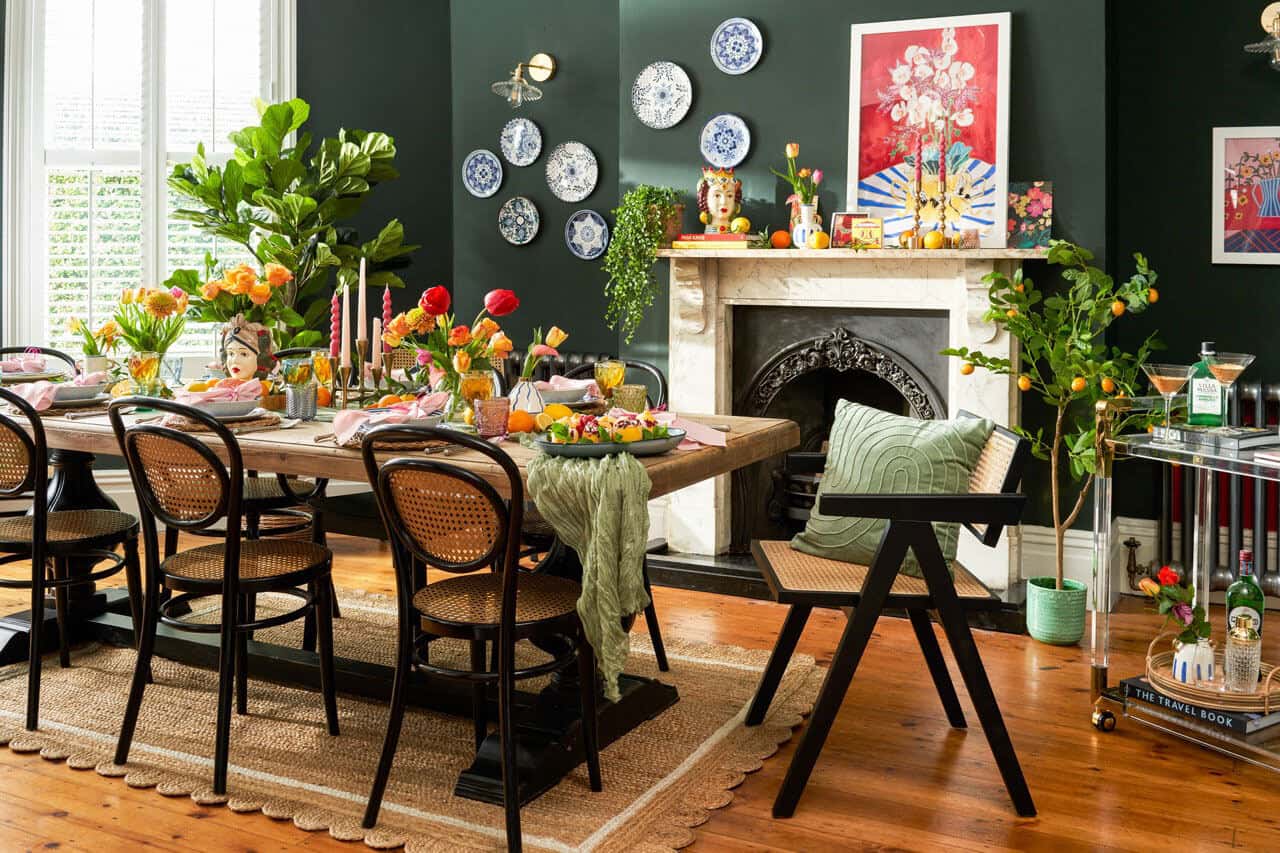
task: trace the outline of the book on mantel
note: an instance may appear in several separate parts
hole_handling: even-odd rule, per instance
[[[1267,715],[1252,713],[1212,709],[1167,696],[1154,689],[1145,677],[1133,677],[1120,680],[1126,700],[1162,710],[1187,721],[1211,727],[1220,732],[1238,737],[1253,735],[1280,722],[1280,708]]]
[[[1155,437],[1203,448],[1227,452],[1235,452],[1265,448],[1280,449],[1280,434],[1275,427],[1266,428],[1241,426],[1216,427],[1181,424],[1174,427],[1156,426],[1153,433]]]
[[[749,248],[753,239],[752,235],[735,233],[689,233],[680,235],[672,244],[672,248],[679,249],[702,249],[725,250],[744,249]]]

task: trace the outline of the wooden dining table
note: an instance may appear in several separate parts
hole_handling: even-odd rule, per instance
[[[792,420],[681,414],[683,418],[707,424],[725,433],[725,447],[700,446],[639,459],[650,476],[653,499],[775,456],[799,445],[799,429]],[[518,692],[522,804],[551,788],[583,760],[577,716],[580,708],[573,674],[565,674],[537,693]],[[52,414],[40,418],[51,453],[50,510],[114,508],[115,503],[96,486],[91,469],[96,455],[120,456],[120,450],[106,414],[70,411],[69,416]],[[286,429],[254,430],[237,437],[246,470],[342,481],[367,481],[359,449],[336,446],[329,423],[305,422]],[[621,698],[616,702],[599,701],[599,736],[602,747],[679,701],[675,687],[653,678],[624,674],[620,679]],[[121,589],[96,590],[88,582],[74,587],[69,612],[73,637],[123,644],[133,643],[127,598]],[[250,640],[250,669],[254,677],[319,689],[319,664],[313,651]],[[495,803],[502,802],[501,761],[496,735],[491,735],[477,752],[472,765],[459,776],[455,794]],[[472,714],[471,686],[417,672],[406,693],[411,704],[461,716]],[[340,692],[382,699],[388,697],[394,668],[361,660],[336,658],[337,686]],[[155,653],[192,665],[217,668],[218,636],[180,632],[160,626]],[[0,617],[0,664],[24,659],[31,614],[23,612]],[[473,472],[506,494],[509,487],[504,470],[473,450],[438,455],[452,464]],[[572,549],[556,544],[538,569],[580,579],[581,567]],[[526,476],[529,463],[540,451],[509,440],[499,443]],[[399,450],[379,454],[381,458],[421,455],[425,450]],[[126,423],[151,416],[141,411],[125,416]],[[220,444],[208,433],[211,448],[218,452]]]

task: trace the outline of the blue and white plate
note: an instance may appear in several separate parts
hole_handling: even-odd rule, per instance
[[[745,18],[735,17],[724,20],[714,31],[710,43],[710,51],[713,62],[718,69],[724,73],[732,75],[739,75],[750,71],[758,62],[762,56],[764,45],[762,34],[754,22]]]
[[[691,107],[693,98],[693,87],[685,70],[673,62],[659,61],[646,66],[636,77],[631,90],[631,102],[634,113],[643,124],[653,129],[668,129],[681,121]]]
[[[601,256],[606,250],[609,240],[609,230],[606,222],[601,215],[592,210],[585,209],[575,212],[565,223],[565,240],[570,253],[581,260],[593,260]]]
[[[534,203],[526,197],[518,196],[507,200],[500,209],[498,217],[499,232],[510,244],[523,245],[532,241],[538,232],[540,224],[540,216]]]
[[[506,123],[500,135],[500,148],[504,157],[513,165],[522,167],[530,165],[539,157],[542,147],[542,138],[540,130],[534,122],[526,118],[515,118]]]
[[[477,149],[468,154],[462,165],[462,178],[464,185],[472,195],[482,198],[491,197],[497,192],[502,182],[503,170],[500,160],[493,152],[485,149]]]
[[[546,181],[551,191],[558,199],[568,202],[579,202],[588,197],[595,188],[598,177],[598,165],[594,154],[585,144],[571,140],[558,146],[550,153],[546,168]]]
[[[700,138],[700,149],[707,164],[721,168],[732,168],[738,166],[746,157],[750,149],[751,139],[750,132],[744,120],[737,115],[726,113],[712,117],[703,128]]]

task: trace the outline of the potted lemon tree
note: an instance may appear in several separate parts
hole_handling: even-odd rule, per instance
[[[1160,296],[1154,285],[1157,275],[1141,254],[1135,254],[1136,272],[1121,284],[1092,263],[1092,252],[1066,241],[1054,240],[1047,251],[1047,262],[1060,268],[1065,285],[1050,293],[1042,292],[1018,269],[1011,277],[997,271],[987,275],[989,306],[984,318],[1005,328],[1020,344],[1017,362],[962,347],[944,350],[942,354],[962,359],[961,373],[967,375],[979,369],[1017,377],[1017,387],[1024,393],[1035,393],[1054,411],[1053,431],[1017,429],[1030,443],[1035,456],[1049,462],[1052,518],[1055,535],[1055,575],[1030,578],[1027,582],[1027,622],[1030,635],[1046,643],[1075,644],[1083,636],[1086,592],[1084,583],[1064,578],[1064,538],[1083,510],[1096,474],[1094,406],[1101,399],[1134,394],[1141,366],[1153,350],[1163,348],[1153,333],[1132,353],[1106,343],[1108,327],[1124,316],[1145,311]],[[1136,417],[1120,426],[1132,426]]]

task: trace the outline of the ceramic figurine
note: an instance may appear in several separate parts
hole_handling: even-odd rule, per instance
[[[733,168],[718,169],[705,166],[697,186],[697,196],[700,213],[699,219],[705,225],[705,234],[724,234],[731,233],[731,223],[738,216],[741,209],[742,183],[735,177]]]
[[[247,321],[243,315],[237,315],[222,327],[220,335],[221,363],[228,377],[242,380],[265,378],[274,366],[274,358],[270,331],[263,325]]]

